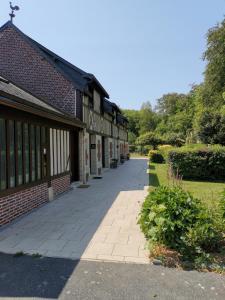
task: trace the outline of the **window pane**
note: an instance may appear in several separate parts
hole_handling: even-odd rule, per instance
[[[25,158],[25,182],[28,183],[30,179],[29,170],[30,172],[30,152],[29,143],[29,139],[28,124],[24,124],[24,142]]]
[[[41,150],[40,135],[40,128],[38,125],[36,128],[36,144],[37,158],[36,156],[37,160],[37,178],[38,180],[41,179]]]
[[[56,129],[53,129],[53,133],[54,141],[53,145],[54,153],[54,175],[57,175],[58,174],[57,163],[57,156],[58,158],[57,149],[57,138]]]
[[[18,176],[17,181],[18,179],[18,185],[21,185],[23,182],[23,166],[22,149],[22,126],[21,122],[17,122],[16,124],[17,138],[17,149],[18,167]]]
[[[64,161],[65,154],[64,151],[64,134],[62,130],[60,131],[61,137],[61,172],[65,172]]]
[[[4,119],[0,119],[0,190],[2,190],[6,189],[7,186],[6,182],[6,130],[5,121]]]
[[[54,141],[53,134],[53,130],[51,127],[50,132],[50,156],[51,172],[51,176],[55,175],[54,174],[54,152],[53,145]]]
[[[61,152],[60,139],[61,135],[60,137],[60,130],[57,130],[57,149],[58,155],[57,160],[58,170],[58,174],[62,173],[61,172],[61,160],[60,162],[61,156]]]
[[[9,154],[10,162],[9,175],[10,181],[9,186],[11,187],[15,187],[15,140],[14,123],[15,122],[10,120],[9,123]]]
[[[42,127],[41,132],[42,147],[43,151],[42,153],[43,153],[42,157],[43,171],[43,177],[46,177],[47,175],[47,149],[46,132],[46,128],[44,127]]]
[[[30,125],[30,135],[31,151],[31,161],[32,165],[31,176],[31,180],[34,181],[35,181],[36,177],[36,168],[35,151],[35,130],[33,125]]]

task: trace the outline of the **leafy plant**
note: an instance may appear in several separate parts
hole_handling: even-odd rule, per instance
[[[179,187],[174,187],[160,186],[149,193],[143,204],[139,220],[140,227],[148,240],[154,245],[163,245],[169,248],[177,251],[182,255],[183,259],[194,259],[202,255],[206,255],[208,252],[218,250],[219,244],[223,238],[221,229],[218,225],[219,221],[215,222],[213,213],[209,212],[198,199],[194,198],[190,193],[183,190]]]
[[[175,148],[171,145],[164,144],[166,145],[159,145],[158,148],[159,151],[163,157],[165,161],[167,161],[169,152],[173,149]]]
[[[150,150],[148,154],[150,161],[150,162],[159,163],[163,163],[164,161],[164,159],[161,153],[157,150]]]

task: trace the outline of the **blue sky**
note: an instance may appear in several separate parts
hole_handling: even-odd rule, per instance
[[[203,80],[204,63],[201,58],[206,45],[206,34],[208,29],[222,20],[225,12],[225,0],[62,0],[17,0],[12,3],[19,5],[21,9],[18,13],[14,23],[25,33],[77,66],[88,72],[94,73],[108,92],[112,101],[116,102],[123,108],[130,108],[139,109],[142,102],[149,101],[154,105],[157,98],[168,92],[188,92],[192,83],[199,83]],[[9,7],[8,0],[1,0],[0,7],[0,23],[4,24],[8,20]]]

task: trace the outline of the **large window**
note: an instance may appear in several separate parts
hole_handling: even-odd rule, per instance
[[[50,132],[50,149],[51,169],[51,176],[59,175],[66,172],[70,170],[70,154],[69,156],[70,151],[69,147],[70,143],[69,142],[69,131],[62,130],[58,129],[52,129],[51,127]]]
[[[16,187],[43,179],[47,176],[47,128],[43,126],[38,126],[24,122],[11,120],[6,120],[0,117],[0,191]]]
[[[6,123],[4,119],[0,119],[0,190],[2,190],[6,189],[7,185],[7,181],[6,166]]]

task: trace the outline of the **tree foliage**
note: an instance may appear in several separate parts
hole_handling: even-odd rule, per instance
[[[187,143],[201,142],[209,144],[225,144],[225,18],[221,23],[209,30],[207,36],[207,48],[203,54],[203,58],[207,63],[204,75],[204,80],[201,84],[192,86],[190,91],[186,94],[181,94],[176,92],[165,94],[157,100],[156,108],[152,108],[150,102],[143,103],[140,110],[124,110],[124,114],[129,119],[130,142],[141,145],[156,145],[156,139],[160,139],[170,144],[179,146],[186,142]]]

